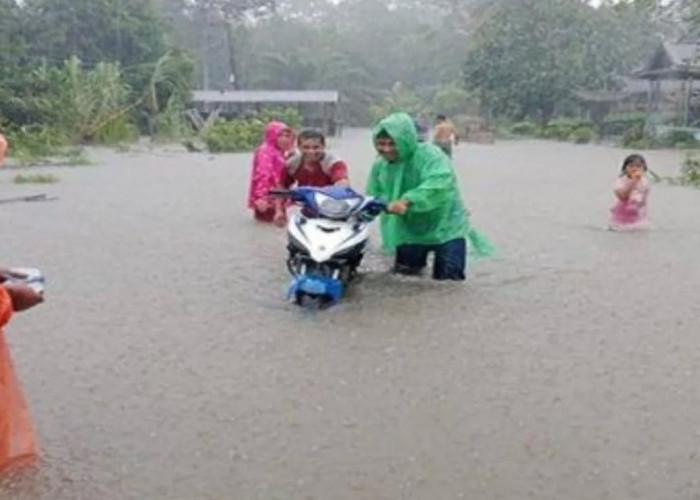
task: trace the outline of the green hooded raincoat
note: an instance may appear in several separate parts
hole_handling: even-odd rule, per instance
[[[384,250],[393,253],[398,245],[408,244],[436,245],[460,238],[467,238],[476,257],[493,254],[493,246],[471,226],[469,216],[462,201],[455,173],[450,159],[437,147],[432,144],[419,142],[413,121],[406,113],[395,113],[380,121],[373,131],[373,140],[384,130],[395,142],[399,156],[398,161],[391,163],[381,157],[373,164],[367,188],[367,194],[390,202],[403,199],[412,202],[408,211],[404,216],[384,214],[381,220],[381,230]]]

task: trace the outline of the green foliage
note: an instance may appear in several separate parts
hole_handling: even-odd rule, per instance
[[[661,136],[658,141],[658,146],[668,148],[689,149],[700,147],[700,142],[695,137],[695,135],[690,132],[683,130],[671,130],[671,131]]]
[[[635,128],[643,129],[645,125],[647,117],[645,113],[618,113],[616,114],[611,114],[605,118],[601,126],[601,135],[606,136],[622,136],[628,130]]]
[[[52,174],[43,174],[39,173],[35,174],[25,173],[19,173],[13,179],[14,184],[46,184],[57,183],[60,179],[56,176]]]
[[[395,85],[391,92],[379,103],[371,106],[371,111],[374,122],[378,121],[387,116],[395,112],[405,112],[411,114],[415,114],[419,112],[425,111],[425,105],[416,93],[399,83]]]
[[[524,121],[522,122],[518,122],[514,124],[510,127],[510,132],[517,136],[534,137],[539,135],[541,129],[539,125],[529,121]]]
[[[129,89],[122,77],[122,73],[118,64],[108,63],[100,63],[92,70],[85,69],[79,60],[73,57],[60,68],[42,67],[34,73],[34,78],[47,89],[45,94],[38,97],[34,105],[42,108],[51,126],[63,131],[70,142],[91,142],[102,137],[110,138],[126,132],[127,124],[124,120],[124,114],[128,107]],[[101,129],[111,125],[114,129],[105,132]],[[111,124],[116,120],[120,120],[122,124]]]
[[[194,132],[185,112],[185,107],[181,99],[176,96],[172,96],[163,110],[156,116],[155,123],[155,134],[154,139],[160,141],[178,140],[190,137]]]
[[[303,117],[295,108],[287,108],[285,109],[269,109],[263,110],[257,118],[260,122],[267,123],[274,120],[283,122],[292,129],[297,130],[301,129],[303,122]]]
[[[456,83],[452,84],[441,86],[436,92],[433,98],[432,109],[435,113],[441,113],[450,116],[456,116],[462,114],[478,114],[478,103],[472,94]]]
[[[636,123],[630,126],[624,131],[622,141],[622,146],[627,148],[642,149],[647,149],[650,145],[650,141],[645,133],[643,124]]]
[[[214,153],[235,152],[240,152],[249,151],[253,149],[261,142],[265,123],[257,119],[249,120],[236,119],[234,120],[227,120],[219,119],[204,132],[203,138],[210,152]]]
[[[133,140],[140,133],[133,125],[135,117],[148,116],[151,125],[173,95],[178,95],[184,102],[192,85],[193,62],[182,50],[168,50],[168,27],[159,10],[160,0],[26,0],[19,2],[0,0],[0,115],[8,129],[32,126],[54,131],[59,130],[68,143],[92,142],[112,144]],[[144,121],[140,123],[144,130],[153,130]],[[26,150],[20,149],[19,155],[28,154]]]
[[[139,131],[135,124],[131,121],[131,115],[125,112],[112,117],[96,130],[92,138],[93,142],[104,145],[115,146],[126,143],[130,143],[136,141],[139,136]]]
[[[277,2],[277,14],[259,17],[254,23],[236,27],[233,33],[236,46],[236,84],[244,88],[285,89],[324,89],[340,91],[343,98],[343,119],[345,123],[367,125],[375,118],[369,107],[376,104],[382,105],[387,91],[398,82],[405,82],[407,88],[419,89],[428,96],[434,95],[436,83],[458,81],[464,56],[462,40],[449,18],[450,10],[433,2],[368,0],[333,2],[326,0],[286,0]],[[212,21],[220,14],[208,8],[208,1],[190,2],[200,8],[189,8],[187,16],[179,16],[181,27],[177,37],[197,55],[198,87],[225,88],[229,86],[230,65],[220,63],[229,59],[229,36]]]
[[[154,0],[23,0],[22,15],[30,34],[30,55],[58,63],[75,56],[93,66],[101,62],[118,62],[124,67],[137,69],[139,65],[157,60],[167,50],[167,29]],[[134,84],[139,78],[139,71],[132,71],[130,75],[129,84]]]
[[[35,158],[46,158],[60,153],[67,146],[67,139],[65,135],[58,130],[39,126],[29,126],[8,131],[8,141],[10,145],[10,155],[20,160]]]
[[[697,187],[700,187],[700,157],[692,155],[687,155],[681,167],[681,175],[679,180],[681,184]]]
[[[59,130],[36,125],[23,127],[19,129],[13,129],[9,131],[8,136],[11,157],[23,166],[28,166],[44,164],[76,166],[90,164],[89,160],[84,156],[82,150],[69,145],[67,137]]]
[[[586,144],[591,142],[595,138],[595,133],[592,127],[587,126],[583,126],[573,130],[568,138],[568,140],[577,144]]]
[[[569,98],[572,90],[582,88],[599,88],[605,84],[613,84],[612,77],[638,62],[643,52],[640,48],[646,35],[634,33],[634,37],[621,43],[620,37],[629,37],[628,19],[607,8],[595,9],[586,3],[569,0],[521,0],[496,2],[477,26],[470,43],[464,68],[464,77],[467,85],[477,93],[486,107],[497,116],[506,116],[518,119],[529,118],[546,123]]]
[[[656,175],[653,176],[655,182],[660,182],[665,181],[670,184],[700,188],[700,157],[694,154],[687,154],[681,166],[681,170],[680,175],[673,177],[663,177]]]
[[[262,112],[256,118],[250,119],[218,120],[205,130],[202,137],[209,151],[213,153],[236,152],[251,151],[262,142],[264,127],[271,121],[281,121],[297,131],[302,127],[302,117],[297,110],[289,108],[287,109],[269,109]]]
[[[143,67],[148,73],[142,97],[143,106],[147,115],[149,133],[158,135],[162,138],[171,133],[181,132],[182,126],[176,122],[184,120],[184,104],[189,98],[189,93],[192,83],[193,61],[182,51],[169,50],[153,63]],[[167,116],[160,118],[160,112],[167,112]],[[159,124],[161,130],[157,129]]]
[[[578,129],[582,129],[591,128],[592,124],[583,121],[564,118],[561,118],[550,121],[543,130],[542,135],[544,138],[561,140],[569,140]]]

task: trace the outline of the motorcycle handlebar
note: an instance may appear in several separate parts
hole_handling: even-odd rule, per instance
[[[270,196],[279,197],[291,197],[292,195],[290,191],[286,189],[272,189],[268,191],[268,195]]]

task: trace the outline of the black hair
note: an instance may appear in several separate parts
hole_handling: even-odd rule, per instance
[[[439,121],[446,121],[447,118],[446,115],[442,114],[438,114],[436,117],[436,120]]]
[[[390,134],[385,130],[387,129],[382,129],[376,134],[376,138],[387,139],[393,139]]]
[[[298,137],[298,144],[301,144],[303,140],[315,139],[319,140],[324,147],[326,145],[325,136],[323,133],[317,130],[310,129],[306,129],[301,132]]]
[[[623,175],[626,173],[626,169],[629,165],[634,164],[641,164],[645,173],[647,170],[647,164],[645,159],[642,155],[638,154],[633,154],[628,156],[624,159],[621,171]]]

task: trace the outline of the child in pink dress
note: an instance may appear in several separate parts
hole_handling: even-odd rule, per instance
[[[645,228],[647,224],[647,204],[649,192],[649,183],[646,177],[647,165],[643,155],[634,154],[625,158],[620,176],[616,182],[614,192],[618,200],[611,210],[610,230],[628,230]]]

